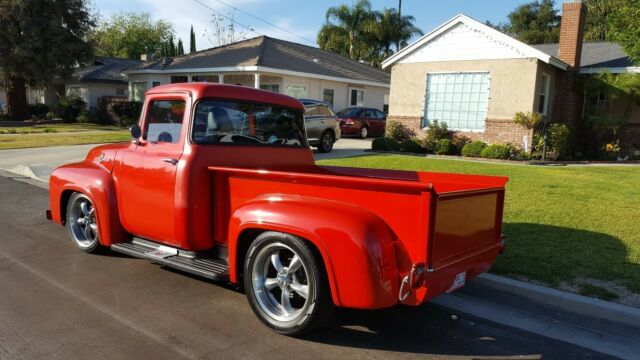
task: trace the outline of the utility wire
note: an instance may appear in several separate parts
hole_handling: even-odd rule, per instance
[[[219,15],[236,24],[244,28],[249,31],[254,33],[260,36],[262,36],[262,34],[255,30],[251,27],[243,24],[228,16],[216,10],[199,0],[192,0],[194,1],[202,6]]]
[[[221,0],[214,0],[232,9],[264,23],[292,35],[297,37],[311,44],[316,45],[316,42],[305,37],[297,34],[276,24],[274,24],[264,19],[249,13],[240,9]]]

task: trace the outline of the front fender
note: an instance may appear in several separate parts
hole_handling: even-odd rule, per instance
[[[325,266],[334,303],[339,306],[370,309],[388,307],[397,303],[398,279],[397,261],[394,246],[394,237],[386,224],[381,218],[367,210],[350,204],[310,197],[282,195],[263,195],[237,208],[233,213],[229,225],[229,259],[230,277],[233,282],[237,282],[239,266],[245,259],[237,259],[238,241],[243,230],[255,229],[276,231],[288,233],[304,238],[313,244],[321,255]]]
[[[108,171],[91,163],[83,162],[61,166],[55,169],[50,178],[49,187],[49,192],[52,220],[60,224],[64,224],[64,195],[70,192],[81,192],[88,196],[94,204],[99,231],[100,243],[105,246],[109,246],[114,243],[129,241],[129,236],[123,228],[119,220],[116,193],[112,176]]]

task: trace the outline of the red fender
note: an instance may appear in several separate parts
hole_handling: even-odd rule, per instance
[[[81,192],[88,196],[94,204],[99,231],[99,237],[101,245],[108,246],[114,243],[130,241],[130,235],[125,231],[120,222],[118,212],[116,193],[112,176],[108,171],[89,162],[66,164],[54,170],[50,178],[49,186],[50,201],[52,220],[60,224],[64,224],[63,212],[67,210],[62,208],[63,192],[68,191]]]
[[[232,214],[229,226],[229,264],[231,281],[237,282],[242,267],[237,267],[244,259],[237,259],[238,240],[243,230],[256,229],[284,232],[304,238],[313,244],[322,256],[328,277],[334,303],[338,306],[356,308],[381,308],[394,305],[398,302],[399,280],[393,235],[384,221],[376,215],[360,207],[316,198],[286,195],[263,195],[240,207]]]

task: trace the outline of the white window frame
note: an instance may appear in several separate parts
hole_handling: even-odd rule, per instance
[[[463,128],[456,128],[447,123],[450,130],[464,132],[477,133],[481,133],[485,131],[486,127],[486,120],[488,116],[488,112],[490,107],[491,93],[491,72],[488,70],[477,70],[475,71],[450,71],[428,72],[426,74],[424,82],[424,93],[425,97],[424,98],[423,117],[421,125],[422,130],[426,130],[429,126],[424,123],[430,119],[427,119],[427,106],[428,84],[429,75],[446,74],[456,75],[463,74],[487,74],[487,107],[485,111],[485,120],[484,118],[485,125],[481,128],[477,129]],[[443,120],[437,119],[439,122]]]
[[[286,84],[284,88],[284,94],[286,95],[293,96],[289,94],[287,90],[288,87],[300,87],[304,89],[304,95],[298,98],[306,98],[308,93],[307,91],[307,87],[306,85],[291,83],[290,84]]]
[[[260,83],[260,88],[261,90],[272,91],[267,89],[262,89],[262,86],[276,86],[278,87],[278,91],[277,93],[282,93],[282,88],[280,83]],[[306,94],[306,90],[305,88],[305,92]],[[273,92],[275,93],[277,92]]]
[[[542,73],[541,76],[540,81],[542,82],[545,77],[546,79],[546,85],[544,91],[544,93],[540,91],[538,93],[538,102],[540,101],[540,97],[544,95],[544,99],[542,115],[546,116],[548,115],[549,95],[550,90],[551,76],[547,73]],[[540,105],[538,103],[538,109]]]
[[[330,104],[326,104],[328,105],[332,108],[333,108],[335,101],[335,94],[336,92],[334,88],[322,88],[321,101],[325,102],[324,101],[324,92],[327,90],[331,90],[332,92],[332,103]]]
[[[137,101],[141,102],[144,101],[144,97],[146,92],[149,88],[149,83],[146,81],[135,81],[130,83],[129,99],[132,101]],[[136,91],[135,86],[138,84],[144,84],[145,88],[142,94],[138,94],[142,97],[140,99],[136,99],[135,97],[136,95]]]
[[[354,106],[365,106],[365,100],[366,92],[365,88],[363,88],[349,87],[347,103],[349,107]],[[351,104],[351,99],[352,91],[361,91],[362,93],[362,102],[358,103],[358,97],[356,94],[356,104]]]

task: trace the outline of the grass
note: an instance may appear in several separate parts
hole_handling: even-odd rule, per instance
[[[318,161],[323,165],[446,172],[508,176],[504,224],[507,247],[505,253],[499,257],[491,271],[497,273],[537,280],[556,286],[563,281],[569,281],[579,276],[616,282],[634,292],[640,293],[640,167],[601,166],[595,167],[549,167],[526,165],[513,165],[434,159],[397,155],[375,155],[368,156]]]
[[[618,299],[619,297],[618,295],[602,287],[590,284],[581,284],[579,287],[579,292],[581,295],[598,298],[599,299],[610,301]]]
[[[67,124],[41,125],[26,127],[2,127],[0,122],[0,149],[8,149],[70,145],[115,142],[130,140],[129,130],[119,127],[107,125],[83,124]]]

